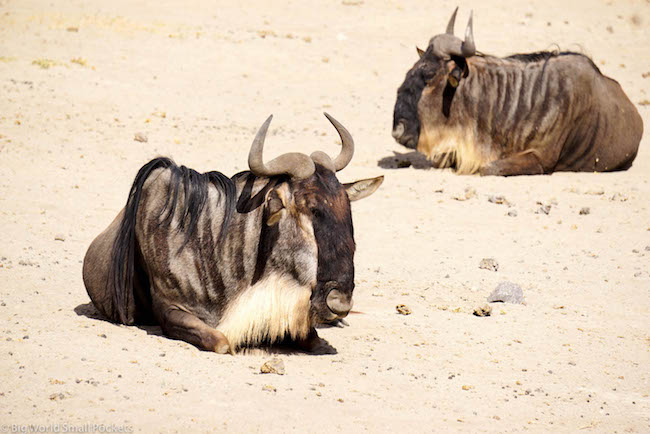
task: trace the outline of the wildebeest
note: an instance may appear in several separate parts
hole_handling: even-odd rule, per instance
[[[457,9],[452,15],[445,33],[432,37],[426,51],[418,50],[420,58],[408,72],[398,91],[394,114],[392,135],[400,144],[423,153],[443,167],[455,167],[457,173],[469,174],[478,172],[482,175],[520,175],[547,174],[556,171],[612,171],[629,169],[636,155],[643,130],[642,118],[617,82],[601,74],[597,66],[587,56],[573,52],[552,52],[546,51],[500,58],[478,53],[474,41],[471,14],[464,41],[454,36],[453,30]]]
[[[308,351],[322,345],[313,326],[320,323],[337,322],[348,314],[352,306],[355,245],[350,203],[374,193],[384,179],[380,177],[341,185],[334,174],[348,165],[355,151],[351,134],[333,118],[325,114],[340,135],[343,149],[334,160],[319,150],[310,155],[287,153],[264,164],[262,157],[264,141],[272,116],[260,128],[251,147],[248,161],[250,170],[236,174],[231,179],[216,171],[201,174],[184,166],[178,166],[168,158],[156,158],[142,167],[135,178],[125,207],[108,227],[90,245],[83,263],[83,280],[91,300],[100,313],[112,321],[125,324],[159,324],[167,337],[186,341],[202,349],[222,353],[233,352],[243,347],[289,341]]]

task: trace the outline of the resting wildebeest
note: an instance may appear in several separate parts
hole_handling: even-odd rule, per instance
[[[502,58],[477,53],[474,43],[471,14],[463,41],[452,34],[457,8],[449,22],[446,33],[434,36],[425,51],[418,49],[420,58],[408,72],[397,93],[393,123],[393,136],[400,144],[419,151],[444,167],[455,167],[457,173],[469,174],[478,172],[482,175],[520,175],[545,174],[557,171],[612,171],[629,169],[636,155],[643,130],[642,118],[617,82],[603,75],[589,57],[573,52],[542,52],[514,55]]]
[[[186,341],[202,349],[220,353],[233,352],[239,348],[288,340],[309,352],[322,344],[313,326],[340,321],[351,310],[354,285],[354,241],[350,202],[368,196],[380,186],[383,176],[341,185],[334,174],[349,164],[354,152],[353,139],[347,130],[333,118],[325,114],[341,136],[342,150],[334,160],[320,150],[312,154],[288,153],[264,164],[262,157],[264,141],[272,116],[268,118],[257,133],[249,153],[249,170],[229,178],[218,172],[199,173],[183,166],[179,167],[168,158],[156,158],[141,168],[134,181],[125,207],[110,225],[91,244],[84,259],[83,280],[93,304],[107,319],[124,324],[159,324],[166,336]]]

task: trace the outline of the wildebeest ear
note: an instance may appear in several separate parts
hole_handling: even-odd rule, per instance
[[[269,216],[266,222],[267,226],[272,226],[278,223],[281,219],[286,211],[285,205],[283,200],[279,191],[275,189],[272,189],[267,196],[266,204],[268,211]]]
[[[424,56],[425,52],[425,51],[416,46],[416,48],[419,58],[422,58]]]
[[[374,178],[360,180],[351,183],[343,184],[346,190],[346,192],[350,201],[354,201],[362,199],[369,196],[377,190],[384,180],[384,175]]]

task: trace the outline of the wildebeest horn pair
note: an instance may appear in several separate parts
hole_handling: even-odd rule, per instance
[[[451,56],[455,56],[467,58],[475,55],[476,51],[473,35],[473,22],[472,18],[473,12],[470,12],[470,16],[465,34],[465,40],[463,41],[456,37],[453,32],[458,6],[453,13],[447,26],[446,33],[437,36],[432,40],[434,54],[439,57],[444,58],[448,58]]]
[[[315,162],[334,172],[340,171],[348,165],[354,155],[354,143],[352,137],[345,127],[328,114],[323,113],[337,130],[342,142],[342,149],[339,155],[333,160],[325,153],[321,151],[317,151],[308,156],[301,153],[286,153],[264,164],[262,154],[266,134],[273,116],[269,116],[259,130],[250,149],[248,161],[251,172],[258,176],[269,176],[286,174],[296,179],[304,179],[310,177],[315,171]]]

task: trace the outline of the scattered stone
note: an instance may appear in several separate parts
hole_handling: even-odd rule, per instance
[[[271,392],[277,392],[277,390],[274,386],[270,385],[266,385],[262,387],[263,392],[264,391]]]
[[[542,205],[540,207],[537,211],[534,212],[537,214],[543,214],[547,215],[549,214],[551,209],[551,205],[545,205],[540,202],[537,202],[538,205]]]
[[[463,201],[468,200],[476,196],[476,190],[472,187],[466,187],[463,195],[457,195],[452,198],[459,201]]]
[[[649,251],[650,253],[650,245],[648,245],[645,247],[645,251]]]
[[[284,364],[282,360],[278,358],[274,358],[270,360],[265,362],[260,368],[260,372],[264,374],[269,374],[269,373],[273,374],[284,375],[285,373],[285,368]]]
[[[412,312],[410,308],[403,304],[400,304],[396,306],[396,308],[397,312],[402,315],[410,315]]]
[[[490,305],[487,304],[485,305],[474,308],[473,315],[480,317],[484,317],[491,316],[492,309]]]
[[[66,399],[65,398],[65,395],[62,393],[54,393],[49,396],[49,399],[53,401]]]
[[[498,195],[497,196],[493,195],[488,197],[488,202],[498,204],[503,204],[508,205],[510,204],[504,196]]]
[[[508,211],[507,215],[511,217],[517,217],[518,214],[516,209],[512,209]]]
[[[504,302],[518,304],[524,304],[524,298],[522,288],[518,285],[514,283],[510,282],[502,282],[497,285],[495,290],[488,296],[487,301],[490,302]]]
[[[599,189],[591,189],[586,191],[585,194],[590,195],[602,195],[604,194],[604,190],[601,188],[597,188]]]
[[[137,132],[139,133],[135,133],[134,140],[140,142],[148,142],[148,137],[143,133]]]
[[[492,271],[498,271],[499,265],[497,261],[493,258],[485,258],[480,261],[479,267],[480,269],[484,269]]]
[[[590,213],[590,208],[588,207],[584,207],[580,209],[579,214],[580,215],[589,215]]]
[[[65,241],[65,236],[62,234],[56,234],[54,238],[54,240],[59,241]]]
[[[618,192],[616,193],[610,197],[610,201],[617,201],[624,202],[628,200],[628,196],[627,195],[623,193]]]

